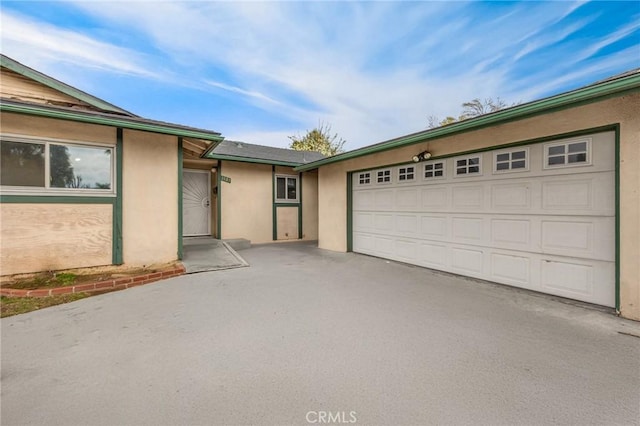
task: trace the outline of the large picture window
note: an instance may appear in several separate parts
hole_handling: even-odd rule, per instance
[[[298,202],[298,180],[297,176],[289,176],[278,175],[276,178],[276,202]]]
[[[0,140],[0,152],[1,157],[0,184],[4,191],[15,192],[53,192],[88,193],[113,193],[114,185],[113,179],[114,147],[75,144],[47,141],[40,141],[22,140],[3,137]]]

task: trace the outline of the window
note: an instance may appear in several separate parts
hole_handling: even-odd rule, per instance
[[[391,170],[382,170],[377,172],[377,183],[390,183],[391,181]]]
[[[523,171],[528,170],[528,149],[525,148],[507,152],[498,152],[494,153],[494,172]]]
[[[590,164],[590,157],[589,153],[590,145],[590,140],[583,140],[573,142],[558,144],[553,144],[545,145],[545,168],[562,167],[576,166]]]
[[[281,202],[298,202],[298,178],[295,176],[287,176],[277,175],[276,178],[276,201]]]
[[[75,144],[47,141],[36,141],[19,138],[1,137],[0,142],[1,156],[0,183],[4,191],[27,192],[51,192],[92,193],[96,194],[113,193],[113,169],[114,147]]]
[[[358,179],[359,186],[360,185],[367,185],[371,183],[371,176],[370,172],[366,172],[364,173],[360,173]]]
[[[415,176],[415,168],[414,166],[411,166],[407,167],[402,167],[398,169],[398,180],[401,182],[409,181],[414,180]]]
[[[455,160],[455,176],[466,176],[481,173],[481,161],[480,156],[471,156],[473,157],[461,158]]]
[[[438,162],[426,163],[424,166],[424,179],[444,178],[444,162],[440,161]]]

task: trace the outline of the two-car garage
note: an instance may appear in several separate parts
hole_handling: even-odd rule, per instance
[[[529,144],[520,144],[438,158],[436,152],[431,160],[352,172],[352,249],[357,252],[611,307],[616,303],[615,230],[616,226],[615,173],[615,132],[609,131],[589,135]]]

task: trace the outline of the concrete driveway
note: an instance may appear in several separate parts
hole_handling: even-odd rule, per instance
[[[3,425],[41,424],[52,425],[324,424],[335,423],[401,425],[434,424],[636,424],[640,422],[640,337],[640,325],[606,313],[531,293],[359,255],[326,252],[306,243],[264,245],[240,252],[252,267],[190,275],[2,320],[1,419]]]

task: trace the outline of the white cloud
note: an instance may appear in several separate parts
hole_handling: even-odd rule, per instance
[[[281,125],[261,123],[249,116],[227,128],[225,121],[213,126],[229,138],[283,147],[290,143],[286,137],[314,127],[320,120],[332,124],[333,130],[347,140],[348,150],[426,128],[428,115],[458,115],[461,103],[472,98],[500,97],[508,101],[526,101],[599,70],[625,66],[639,61],[616,54],[597,60],[590,56],[637,30],[638,23],[629,24],[581,50],[568,43],[563,49],[556,46],[598,18],[595,14],[563,22],[584,3],[547,2],[501,3],[488,19],[477,9],[488,8],[484,3],[438,2],[99,2],[76,1],[69,3],[113,31],[134,34],[137,43],[144,39],[146,45],[118,47],[85,35],[44,24],[48,37],[34,35],[41,23],[17,18],[10,32],[3,28],[3,40],[10,33],[20,40],[8,41],[24,51],[30,49],[50,64],[60,58],[80,64],[160,79],[169,84],[186,86],[225,97],[234,96],[273,117],[282,117]],[[141,49],[153,50],[157,57],[140,54]],[[545,66],[528,62],[541,60],[544,55]]]

